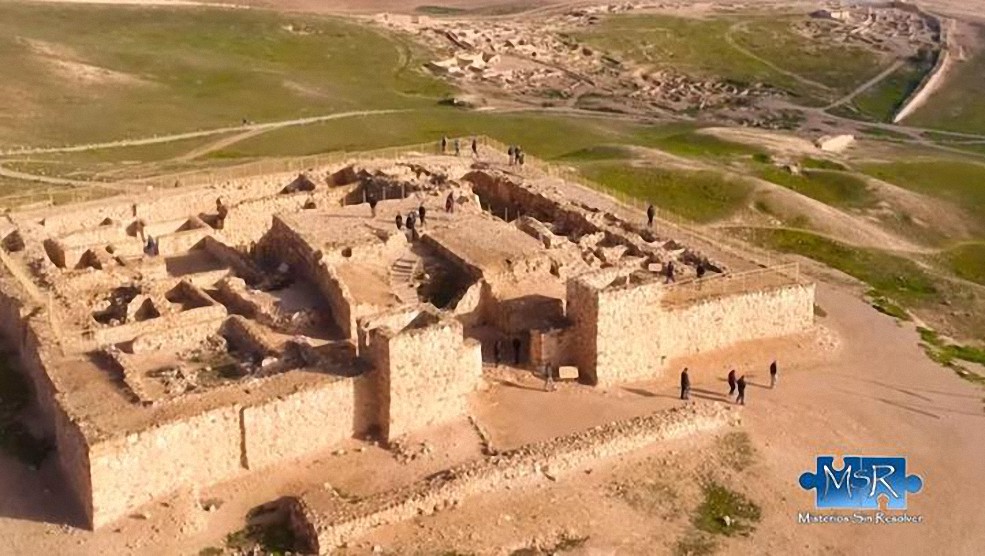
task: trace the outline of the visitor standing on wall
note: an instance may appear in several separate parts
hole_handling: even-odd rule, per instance
[[[774,359],[770,366],[770,389],[774,388],[777,382],[778,378],[778,370],[777,363]]]
[[[736,403],[740,405],[745,405],[745,396],[746,384],[745,375],[742,375],[737,382],[738,391],[738,395],[736,399]]]
[[[728,374],[727,378],[728,384],[730,388],[728,395],[730,397],[735,394],[737,382],[735,369],[731,369]]]
[[[228,214],[228,209],[225,205],[220,197],[216,199],[217,215],[216,225],[216,229],[220,230],[224,229],[224,223],[226,218]]]
[[[681,373],[680,382],[681,391],[680,394],[680,400],[689,400],[691,385],[689,376],[689,372],[686,366]]]

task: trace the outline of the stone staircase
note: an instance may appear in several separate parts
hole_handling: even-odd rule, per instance
[[[420,258],[410,252],[406,252],[392,264],[389,270],[389,276],[391,288],[394,295],[404,304],[418,303],[419,300],[414,277],[419,272],[422,262]]]

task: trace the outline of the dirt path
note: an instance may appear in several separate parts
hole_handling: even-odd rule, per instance
[[[269,131],[269,129],[254,129],[223,138],[211,143],[201,146],[175,158],[174,160],[180,162],[190,161],[208,154],[225,148],[234,144],[259,135]]]
[[[381,110],[369,110],[351,111],[311,117],[217,128],[212,129],[158,136],[73,146],[15,149],[10,149],[0,152],[0,156],[10,156],[78,152],[123,147],[127,147],[157,144],[235,132],[243,132],[256,131],[263,132],[286,127],[299,126],[352,117],[400,113],[412,111],[408,109],[383,109]]]
[[[726,33],[724,37],[729,46],[740,53],[765,65],[771,69],[804,84],[821,89],[823,91],[832,91],[830,87],[821,83],[808,79],[798,74],[786,70],[763,58],[749,50],[741,46],[734,40],[733,33],[745,29],[747,22],[740,22],[732,25]]]
[[[896,60],[893,64],[888,67],[871,79],[858,87],[847,95],[823,108],[823,110],[829,110],[847,103],[851,101],[857,96],[875,86],[905,64],[904,60]]]

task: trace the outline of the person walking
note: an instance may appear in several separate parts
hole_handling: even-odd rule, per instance
[[[511,166],[514,164],[516,151],[515,147],[511,144],[508,148],[509,164]]]
[[[680,382],[681,391],[680,394],[680,400],[689,400],[691,386],[688,369],[686,366],[681,373]]]
[[[647,224],[648,228],[652,228],[655,215],[656,211],[654,205],[650,204],[647,209],[646,213],[647,219]]]
[[[728,384],[730,388],[728,395],[730,397],[735,394],[737,382],[735,369],[731,369],[728,374],[727,378]]]
[[[668,262],[665,268],[665,285],[676,281],[674,275],[674,265],[673,261],[668,261]]]
[[[421,227],[425,226],[426,213],[426,209],[423,203],[419,205],[418,212],[419,220]]]
[[[417,238],[416,224],[415,219],[415,215],[412,210],[407,216],[405,220],[406,228],[410,233],[410,237],[411,241],[415,241]]]
[[[770,388],[773,389],[777,383],[778,377],[778,370],[777,363],[774,359],[770,366]]]
[[[460,139],[456,138],[455,140],[454,138],[454,150],[455,156],[460,156]]]
[[[454,203],[455,205],[454,197],[454,193],[450,191],[447,197],[446,196],[445,207],[446,213],[454,213]]]
[[[371,211],[371,217],[374,218],[376,217],[376,209],[378,201],[374,193],[369,193],[367,196],[367,203],[369,204]]]
[[[520,366],[521,354],[521,341],[519,337],[514,337],[512,341],[512,345],[514,352],[514,361],[516,366]]]
[[[444,154],[446,153],[447,149],[448,140],[447,136],[443,136],[440,143],[441,153]]]
[[[737,382],[738,394],[736,399],[736,403],[740,405],[745,405],[745,396],[746,384],[745,375],[742,375]]]
[[[395,223],[398,230],[402,230],[403,228],[403,218],[402,216],[399,212],[395,217]]]
[[[477,139],[473,136],[471,143],[471,147],[472,153],[474,158],[478,158],[478,146]]]

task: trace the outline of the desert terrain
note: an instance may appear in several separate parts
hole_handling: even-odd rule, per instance
[[[50,372],[72,392],[61,401],[92,444],[195,411],[257,406],[335,384],[288,359],[291,349],[318,351],[333,381],[362,377],[367,348],[354,323],[422,301],[425,328],[450,316],[482,348],[474,383],[442,382],[423,394],[406,431],[319,435],[321,422],[334,432],[338,416],[308,401],[295,429],[264,436],[271,467],[160,485],[157,466],[146,471],[153,490],[105,513],[77,508],[65,449],[48,429],[48,408],[16,355],[19,338],[3,337],[0,373],[0,554],[124,554],[823,554],[980,554],[985,547],[982,464],[985,458],[985,102],[979,92],[985,60],[985,2],[940,0],[913,3],[508,1],[258,0],[185,2],[161,0],[49,1],[0,3],[0,230],[3,284],[27,284],[18,318],[59,331]],[[814,287],[810,326],[776,335],[763,318],[747,317],[749,336],[639,366],[606,383],[604,364],[548,386],[532,352],[520,362],[492,360],[496,334],[532,334],[555,305],[537,305],[525,325],[500,316],[476,323],[462,311],[469,294],[449,266],[460,259],[485,273],[497,306],[508,314],[511,298],[553,299],[568,309],[564,280],[613,267],[664,273],[668,259],[676,262],[683,304],[774,287],[762,275]],[[919,524],[803,524],[797,514],[820,511],[797,480],[823,455],[903,456],[924,484],[903,513],[922,516]],[[283,289],[267,285],[287,252],[271,219],[326,250],[341,248],[337,274],[353,298],[351,331],[334,302],[309,274]],[[250,363],[232,352],[242,375],[214,377],[188,349],[254,332],[265,329],[272,346]],[[420,203],[432,212],[424,248],[385,246],[349,257]],[[467,469],[502,466],[557,448],[557,454],[432,503],[423,493],[453,491]],[[489,178],[551,198],[596,226],[590,235],[514,191],[507,201]],[[128,219],[140,214],[168,254],[161,265],[147,264]],[[724,379],[733,367],[749,381],[746,405],[736,405]],[[627,328],[625,346],[651,345],[672,332]],[[134,214],[84,222],[81,215],[132,202]],[[228,227],[215,226],[212,204],[216,195],[233,204]],[[188,436],[203,463],[220,460],[206,441]],[[183,348],[160,346],[142,329],[157,326]],[[212,327],[202,345],[169,331]],[[506,145],[521,145],[528,158],[523,168],[507,160]],[[679,400],[679,373],[690,368],[691,400]],[[462,156],[439,150],[442,137],[461,141]],[[509,260],[502,285],[489,276],[501,257]],[[325,446],[282,447],[311,433]],[[707,329],[731,333],[729,312]],[[454,214],[442,213],[446,191],[459,200]],[[373,192],[383,192],[379,216],[366,205]],[[779,384],[770,389],[768,365],[779,362]],[[650,234],[642,230],[651,204],[657,221]],[[120,483],[141,483],[121,462]],[[449,369],[472,357],[468,341]],[[109,291],[104,274],[131,289]],[[139,213],[144,203],[172,216]],[[587,456],[573,447],[598,441]],[[244,312],[240,296],[261,308]]]

